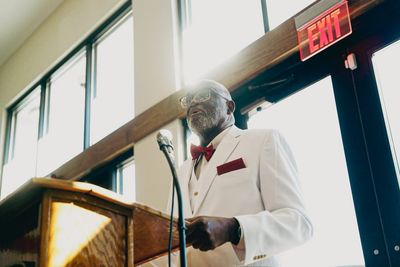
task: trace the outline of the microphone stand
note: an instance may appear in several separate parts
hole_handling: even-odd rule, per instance
[[[167,160],[172,173],[173,179],[173,184],[176,190],[177,195],[178,207],[178,226],[179,236],[180,258],[180,267],[187,267],[186,254],[186,239],[185,230],[186,230],[183,213],[182,195],[175,167],[175,164],[173,160],[170,156],[168,150],[169,148],[173,149],[173,147],[169,145],[163,144],[159,144],[161,150],[165,156]]]

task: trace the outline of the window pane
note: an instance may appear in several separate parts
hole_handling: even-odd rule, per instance
[[[275,128],[282,132],[290,144],[296,158],[303,190],[306,206],[314,226],[314,236],[311,241],[282,255],[283,266],[297,266],[321,267],[328,266],[363,266],[364,262],[349,181],[333,92],[330,76],[250,117],[248,124],[250,128]]]
[[[44,136],[39,142],[38,174],[41,176],[46,175],[79,153],[83,150],[84,124],[85,85],[85,76],[86,60],[85,53],[70,62],[57,74],[50,81],[48,98],[49,102],[48,109],[48,121],[47,130]]]
[[[103,39],[96,44],[96,84],[93,90],[91,110],[91,144],[95,143],[130,120],[134,117],[134,81],[133,77],[134,73],[133,66],[133,19],[131,15],[119,25],[118,25]]]
[[[193,81],[201,75],[210,70],[260,37],[264,35],[264,30],[261,1],[257,0],[217,0],[191,0],[191,24],[183,33],[183,44],[185,81]]]
[[[35,176],[36,168],[37,143],[39,119],[40,91],[40,88],[36,88],[32,95],[30,95],[22,105],[12,112],[10,139],[6,142],[10,142],[9,147],[8,160],[3,169],[2,189],[1,196],[5,197],[6,194],[10,193],[26,181]]]
[[[282,23],[315,1],[316,0],[295,0],[297,1],[289,0],[266,0],[269,25],[270,30],[275,28]]]
[[[372,58],[376,78],[378,85],[382,108],[385,114],[385,119],[387,130],[391,144],[392,152],[397,173],[399,188],[400,186],[399,164],[398,155],[400,152],[400,108],[398,104],[400,97],[400,93],[398,83],[398,78],[399,72],[397,68],[398,62],[400,59],[400,41],[395,43],[375,53]]]
[[[117,168],[117,192],[122,195],[129,201],[134,202],[136,199],[136,191],[135,170],[135,166],[134,161],[130,161]]]

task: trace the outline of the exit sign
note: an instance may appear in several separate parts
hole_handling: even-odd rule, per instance
[[[347,1],[336,1],[332,6],[316,15],[310,20],[297,27],[298,39],[301,60],[304,61],[344,38],[352,33],[351,24]],[[321,7],[314,7],[313,5],[314,10],[310,9],[305,11],[304,14],[299,15],[295,25],[298,26],[298,21],[304,21],[306,17],[313,13],[320,11]],[[319,3],[322,3],[333,2],[324,0]]]

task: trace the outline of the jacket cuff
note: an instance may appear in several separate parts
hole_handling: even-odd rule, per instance
[[[240,248],[241,253],[240,258],[238,252],[234,249],[238,257],[242,264],[247,265],[254,262],[259,260],[266,259],[268,255],[261,253],[263,252],[258,250],[254,240],[252,243],[252,239],[256,239],[259,234],[256,229],[258,228],[253,225],[252,221],[248,215],[243,215],[235,217],[239,223],[241,228],[242,234],[241,240],[238,245],[242,244],[243,248]]]
[[[245,258],[245,247],[244,234],[243,227],[240,221],[237,217],[233,217],[238,221],[241,231],[241,236],[238,244],[236,245],[232,244],[232,247],[237,256],[239,261],[242,263],[244,262]]]

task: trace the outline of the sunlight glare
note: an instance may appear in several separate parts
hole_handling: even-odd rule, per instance
[[[76,257],[81,251],[83,249],[111,222],[111,219],[106,216],[78,206],[72,203],[52,202],[51,207],[51,214],[50,223],[51,227],[49,235],[49,255],[46,266],[59,267],[64,267]]]
[[[260,1],[227,0],[221,0],[217,1],[211,0],[197,0],[191,2],[192,8],[192,23],[183,33],[183,49],[184,61],[183,63],[185,82],[191,82],[199,78],[263,35],[264,34],[263,21]]]

